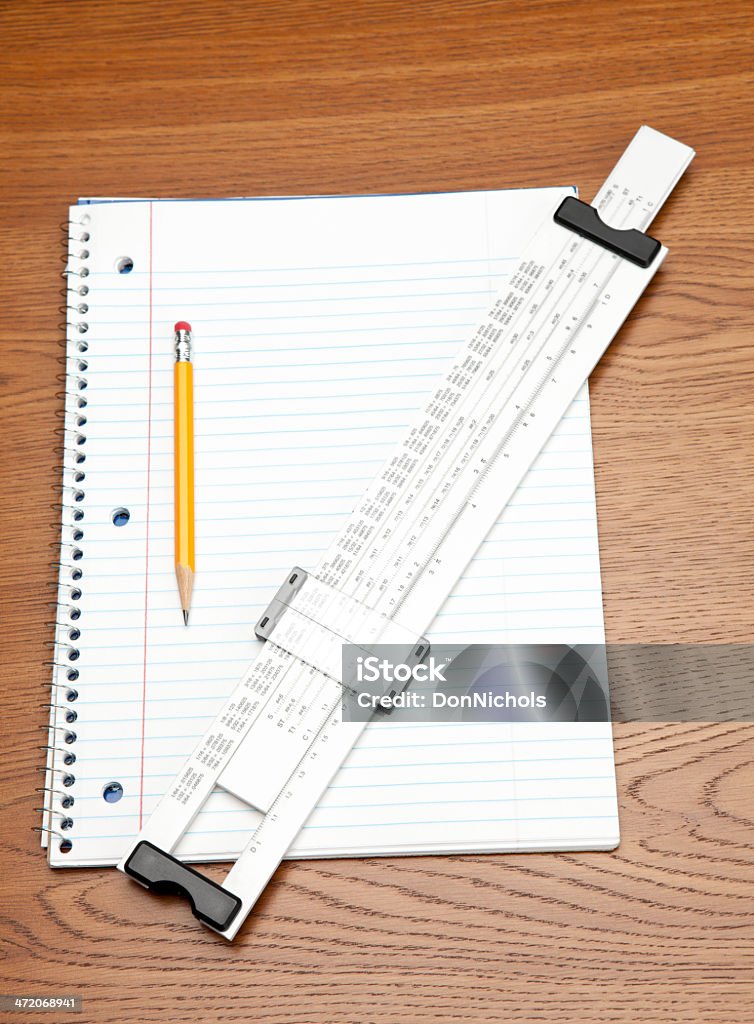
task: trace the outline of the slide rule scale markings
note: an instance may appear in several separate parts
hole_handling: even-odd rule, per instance
[[[552,219],[541,227],[501,295],[441,382],[401,444],[369,488],[297,600],[312,610],[295,620],[293,602],[260,655],[194,751],[119,866],[146,884],[155,883],[162,865],[174,873],[187,870],[168,857],[217,783],[261,811],[260,821],[218,895],[201,887],[198,873],[187,874],[186,890],[198,885],[196,899],[231,899],[236,905],[227,917],[196,914],[228,939],[232,939],[321,794],[353,746],[365,724],[340,721],[341,688],[332,654],[343,641],[384,643],[387,630],[409,647],[416,644],[666,254],[660,246],[650,266],[637,265],[631,255],[616,255],[607,239],[600,243]],[[693,157],[691,149],[646,127],[639,131],[595,200],[595,206],[613,229],[645,228]]]
[[[424,463],[416,461],[413,476],[396,480],[392,463],[378,480],[376,499],[368,493],[360,509],[361,519],[347,527],[343,539],[338,539],[332,560],[320,568],[320,578],[345,588],[352,568],[358,586],[384,594],[394,582],[394,576],[429,523],[438,524],[437,509],[461,479],[484,472],[490,458],[496,458],[502,445],[494,431],[507,437],[527,417],[550,373],[574,341],[587,313],[615,271],[618,259],[588,242],[569,241],[549,266],[529,261],[522,270],[518,287],[525,302],[520,302],[513,289],[495,307],[468,347],[473,350],[477,338],[487,335],[499,309],[518,305],[518,314],[510,324],[509,336],[498,328],[488,349],[500,364],[487,367],[481,358],[475,371],[478,381],[467,377],[467,387],[457,387],[451,401],[442,405],[442,391],[436,393],[430,407],[432,414],[410,433],[404,448],[415,451],[414,437],[428,438],[434,443],[446,413],[457,400],[462,402],[459,417]],[[513,400],[524,381],[535,374],[545,356],[544,376],[528,399]],[[373,543],[368,560],[378,563],[369,576],[356,559],[368,541]],[[442,478],[418,512],[415,507],[419,491],[423,492],[434,473]],[[381,518],[398,502],[398,508],[375,540],[371,538]],[[581,299],[587,310],[574,312],[574,303]],[[535,282],[535,294],[527,299],[528,283]],[[545,288],[544,298],[538,297],[536,286]],[[593,284],[594,291],[591,297],[583,285]],[[505,424],[503,414],[508,411],[513,422]],[[515,353],[516,362],[508,368],[510,353]],[[552,339],[563,337],[559,350]],[[457,377],[456,366],[446,380]],[[357,545],[350,541],[353,536],[362,538]],[[397,599],[393,593],[389,605],[394,607]],[[467,409],[475,414],[466,423]],[[421,563],[414,568],[420,573],[425,566]],[[523,354],[516,346],[526,345]],[[418,450],[423,456],[428,445]],[[570,233],[557,228],[561,235]]]
[[[533,394],[520,400],[523,404],[510,403],[513,425],[507,423],[504,414],[513,395],[524,386],[546,351],[553,350],[543,371],[546,379],[573,340],[574,329],[553,349],[552,338],[559,319],[551,310],[552,305],[564,303],[568,311],[577,293],[573,282],[583,284],[597,263],[607,261],[609,277],[618,259],[589,243],[578,243],[570,233],[558,228],[568,241],[556,258],[562,263],[577,263],[571,277],[549,303],[537,303],[536,312],[544,324],[530,331],[532,339],[522,364],[519,357],[506,379],[507,388],[491,386],[486,379],[481,383],[481,394],[471,395],[471,408],[486,404],[483,427],[457,452],[442,440],[439,446],[449,454],[440,464],[431,452],[428,460],[430,468],[419,462],[415,474],[424,483],[434,471],[440,478],[439,493],[430,494],[417,513],[419,521],[399,530],[401,507],[392,515],[389,511],[406,490],[403,503],[409,510],[422,494],[414,479],[396,484],[385,499],[385,478],[390,476],[391,464],[378,480],[377,489],[382,501],[372,517],[376,520],[387,514],[389,520],[375,546],[362,545],[355,557],[350,578],[340,560],[340,571],[334,577],[325,564],[317,573],[317,577],[392,617],[408,586],[415,586],[431,557],[413,559],[406,581],[397,585],[394,580],[414,547],[422,542],[431,552],[433,533],[447,534],[464,510],[451,504],[449,521],[441,515],[441,504],[459,490],[462,501],[480,489],[480,474],[489,467],[484,454],[489,447],[492,460],[500,453],[499,433],[507,438],[530,411],[541,390],[542,382],[534,383]],[[235,765],[235,777],[222,777],[219,783],[261,810],[266,810],[293,769],[311,730],[317,728],[316,714],[321,713],[321,702],[311,705],[306,701],[312,683],[320,682],[320,691],[327,693],[333,709],[341,693],[312,672],[307,679],[288,679],[288,689],[279,691],[278,703],[298,710],[301,732],[291,725],[291,716],[279,720],[275,706],[256,723],[243,763]],[[382,545],[390,535],[399,548],[391,565],[372,568],[368,563],[376,561]],[[358,536],[367,533],[366,517],[377,505],[368,495],[362,503],[355,530]],[[412,431],[407,442],[410,447],[414,436],[431,433],[426,421]],[[480,452],[480,466],[468,465],[475,452]],[[433,525],[429,543],[424,535]],[[248,781],[251,777],[258,780],[250,789]],[[465,437],[461,432],[455,432],[456,439]],[[336,557],[341,553],[336,543]],[[295,658],[290,665],[295,672]]]

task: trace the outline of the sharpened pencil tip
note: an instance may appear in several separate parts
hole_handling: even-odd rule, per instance
[[[188,627],[189,621],[189,613],[187,610],[183,610],[184,625]]]

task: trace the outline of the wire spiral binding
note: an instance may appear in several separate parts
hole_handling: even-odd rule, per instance
[[[54,619],[47,624],[53,631],[53,639],[48,643],[53,655],[44,664],[51,673],[50,700],[42,705],[48,711],[50,723],[39,727],[46,733],[47,742],[39,747],[46,752],[46,763],[38,769],[44,776],[44,785],[35,790],[42,795],[43,824],[33,830],[47,836],[48,844],[58,842],[59,851],[66,854],[74,847],[70,833],[75,823],[71,811],[75,803],[75,776],[71,768],[76,763],[75,745],[78,737],[72,725],[78,718],[74,705],[80,695],[75,684],[80,674],[75,664],[80,655],[79,641],[82,634],[81,607],[84,549],[85,462],[88,350],[88,285],[90,249],[89,214],[84,214],[79,221],[68,221],[61,225],[65,246],[61,314],[65,317],[61,324],[63,354],[57,360],[65,370],[56,378],[63,384],[62,406],[55,414],[61,422],[55,432],[58,442],[54,449],[61,481],[54,487],[58,498],[50,507],[59,515],[60,538],[52,544],[59,556],[49,564],[57,572],[57,581],[49,584],[55,588]]]

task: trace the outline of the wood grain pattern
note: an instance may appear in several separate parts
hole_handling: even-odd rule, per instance
[[[0,992],[74,991],[86,999],[81,1020],[96,1022],[264,1021],[273,1024],[397,1024],[461,1021],[748,1024],[754,1018],[751,769],[754,735],[752,725],[622,725],[615,730],[624,842],[615,854],[492,856],[297,863],[283,866],[237,944],[230,948],[196,927],[179,905],[142,898],[114,871],[48,870],[32,832],[45,670],[55,471],[50,453],[56,421],[59,226],[69,201],[81,194],[206,195],[428,190],[578,183],[588,199],[642,120],[695,146],[699,157],[653,228],[672,254],[593,379],[593,413],[608,638],[617,640],[750,640],[754,575],[753,484],[752,230],[754,226],[752,6],[748,0],[609,3],[445,0],[188,4],[159,0],[124,3],[7,0],[0,9],[3,56],[0,132],[0,242],[4,279],[0,408],[5,484],[2,504],[4,749],[0,764],[2,879]]]

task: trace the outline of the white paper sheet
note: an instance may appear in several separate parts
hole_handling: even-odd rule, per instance
[[[254,655],[253,623],[291,565],[313,566],[442,368],[502,283],[525,241],[567,188],[410,196],[234,201],[100,203],[72,208],[72,219],[89,218],[88,368],[83,557],[76,740],[72,849],[64,855],[53,838],[50,855],[53,865],[114,864]],[[610,848],[619,840],[610,726],[405,725],[371,724],[301,833],[291,856],[476,850]],[[585,387],[434,623],[430,636],[443,640],[600,642],[604,641],[588,398]],[[189,630],[182,625],[173,568],[172,455],[172,325],[178,318],[192,322],[194,337],[197,574]],[[219,790],[196,819],[177,852],[196,861],[236,856],[259,815]],[[101,794],[111,780],[123,785],[123,799],[108,804]],[[122,506],[131,511],[128,526],[114,527],[111,513]],[[131,274],[117,273],[118,260],[127,255],[135,264]]]

